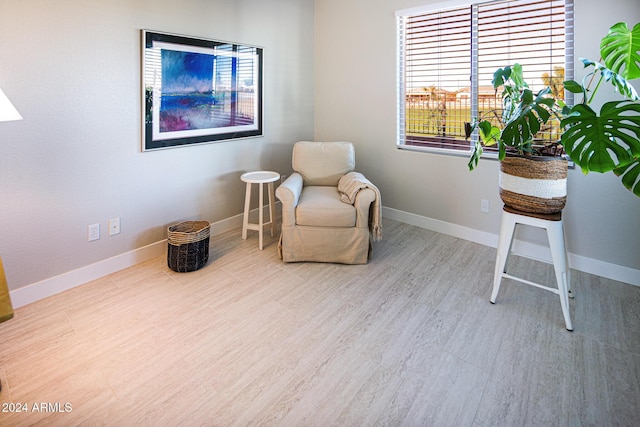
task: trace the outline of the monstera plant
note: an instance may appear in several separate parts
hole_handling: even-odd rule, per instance
[[[624,186],[640,198],[640,106],[638,93],[628,81],[640,78],[640,22],[630,30],[626,23],[616,23],[600,43],[601,62],[580,58],[585,67],[590,69],[580,83],[573,81],[564,82],[565,89],[571,92],[582,96],[581,102],[563,109],[561,125],[565,129],[561,137],[561,142],[567,154],[584,173],[613,171],[621,179]],[[603,82],[611,84],[623,99],[604,103],[598,114],[591,106]]]
[[[499,160],[504,160],[507,151],[534,158],[541,150],[549,154],[548,146],[562,145],[569,158],[584,172],[612,172],[621,177],[624,186],[640,198],[640,97],[629,81],[640,78],[640,22],[631,29],[624,23],[616,23],[600,43],[601,61],[580,58],[585,68],[591,69],[579,83],[572,80],[564,82],[565,89],[581,97],[573,107],[567,106],[562,99],[555,98],[548,87],[534,94],[523,79],[522,67],[518,64],[498,69],[494,74],[492,84],[497,91],[502,86],[503,107],[500,114],[493,112],[474,121],[472,129],[478,128],[480,137],[475,146],[468,164],[470,171],[476,167],[484,146],[498,145]],[[549,142],[536,145],[535,135],[550,121],[559,119],[563,130],[559,143]],[[603,83],[610,84],[622,99],[605,102],[597,113],[591,105]],[[497,116],[502,127],[495,126],[491,121]]]
[[[482,152],[483,146],[492,146],[497,145],[499,160],[504,160],[508,150],[512,153],[531,156],[540,155],[540,151],[547,151],[549,146],[558,145],[558,142],[545,142],[534,138],[550,120],[561,120],[561,110],[566,106],[561,98],[554,98],[549,87],[534,93],[524,79],[522,66],[517,63],[496,70],[493,75],[492,84],[495,90],[502,88],[502,107],[501,111],[492,110],[473,122],[471,129],[478,128],[480,137],[477,141],[468,164],[469,169],[473,170],[477,165]],[[500,122],[500,126],[493,125],[495,121]]]

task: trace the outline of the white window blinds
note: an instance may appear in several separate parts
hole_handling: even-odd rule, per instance
[[[563,93],[562,81],[573,77],[573,0],[512,0],[471,4],[443,10],[414,10],[398,13],[398,131],[400,144],[450,150],[469,150],[468,125],[474,118],[500,107],[501,102],[490,83],[495,69],[519,62],[523,65],[525,77],[535,91],[549,85],[555,93]],[[557,138],[556,131],[550,130],[548,138]]]

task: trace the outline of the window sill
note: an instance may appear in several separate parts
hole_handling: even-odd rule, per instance
[[[438,148],[418,146],[419,145],[397,144],[396,143],[396,147],[401,150],[426,153],[446,155],[458,157],[464,157],[469,158],[471,152],[466,150],[457,150]],[[487,152],[483,152],[482,158],[493,159],[498,159],[497,153]]]
[[[460,150],[460,151],[448,149],[441,149],[429,147],[423,147],[414,145],[396,144],[397,149],[409,151],[452,156],[459,157],[465,157],[468,159],[470,155],[470,151],[466,151]],[[486,159],[497,160],[498,156],[497,152],[483,152],[481,158]],[[567,158],[568,162],[568,169],[575,169],[575,164],[572,160]]]

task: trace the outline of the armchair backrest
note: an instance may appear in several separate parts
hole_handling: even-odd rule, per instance
[[[294,171],[300,173],[303,178],[303,185],[332,186],[337,186],[339,179],[345,174],[354,170],[355,166],[355,152],[353,144],[349,142],[318,142],[302,141],[296,143],[293,148],[292,165]]]

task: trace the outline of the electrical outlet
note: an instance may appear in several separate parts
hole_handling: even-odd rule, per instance
[[[280,181],[281,183],[285,181],[287,177],[287,175],[281,175]]]
[[[489,213],[489,200],[485,199],[481,199],[481,205],[480,209],[482,213]]]
[[[96,224],[92,224],[88,226],[88,241],[92,241],[99,240],[100,238],[100,225],[101,224],[97,223]]]
[[[120,218],[114,218],[109,221],[109,235],[115,235],[120,233]]]

